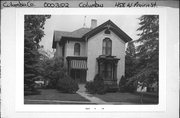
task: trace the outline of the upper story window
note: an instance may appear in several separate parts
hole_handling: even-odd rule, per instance
[[[79,43],[75,43],[74,48],[74,55],[76,56],[80,56],[80,44]]]
[[[106,34],[110,34],[111,33],[109,29],[107,29],[103,32]]]
[[[110,38],[106,38],[104,39],[103,40],[103,46],[102,53],[103,55],[110,56],[112,52],[112,42]]]

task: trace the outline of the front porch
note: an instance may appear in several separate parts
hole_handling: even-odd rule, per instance
[[[117,67],[118,61],[121,59],[119,59],[114,56],[109,56],[101,55],[97,58],[98,66],[98,74],[102,76],[103,79],[105,84],[109,86],[110,89],[116,89],[118,88],[117,79]]]
[[[85,85],[86,81],[87,67],[87,57],[82,57],[68,56],[67,58],[66,56],[68,68],[68,75],[69,75],[80,84],[84,83]]]
[[[96,58],[97,62],[98,71],[96,73],[102,76],[103,79],[105,84],[109,86],[109,87],[113,89],[117,89],[118,88],[117,79],[117,67],[119,59],[114,56],[110,56],[100,55],[100,56]],[[69,75],[80,84],[85,84],[86,82],[86,77],[88,68],[87,65],[87,57],[79,57],[73,56],[70,56],[66,57],[68,69],[68,75]]]

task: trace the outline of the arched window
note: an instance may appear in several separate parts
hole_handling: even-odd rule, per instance
[[[112,43],[111,39],[107,38],[106,37],[103,41],[103,45],[102,54],[105,55],[110,56],[112,52]]]
[[[79,43],[75,43],[74,48],[74,54],[75,56],[79,56],[80,54],[80,44]]]

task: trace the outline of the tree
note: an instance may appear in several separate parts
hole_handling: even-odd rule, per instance
[[[135,55],[135,50],[136,52],[135,46],[133,41],[130,42],[129,41],[127,47],[126,52],[126,56],[134,57]]]
[[[158,81],[159,69],[158,64],[159,66],[158,58],[159,60],[159,16],[157,15],[144,15],[139,18],[140,22],[139,24],[140,26],[137,30],[142,32],[139,34],[140,38],[138,40],[134,41],[140,45],[138,47],[137,45],[136,56],[137,61],[136,68],[137,73],[131,78],[130,77],[130,81],[139,81],[148,83],[152,83],[156,81]]]
[[[133,71],[135,71],[134,66],[135,68],[135,53],[136,49],[135,48],[133,40],[132,42],[129,42],[126,49],[125,64],[125,77],[128,78],[132,77],[133,76],[135,72]]]
[[[41,74],[42,70],[39,65],[40,54],[39,54],[38,50],[40,46],[39,47],[39,43],[44,35],[44,30],[43,32],[44,26],[46,19],[50,18],[50,15],[25,15],[24,20],[24,87],[25,91],[36,91],[36,89],[34,87],[35,82],[34,82]]]
[[[38,50],[39,54],[40,52],[40,60],[44,61],[47,60],[51,58],[53,54],[53,52],[49,50],[45,50],[45,48],[41,45],[39,49]]]
[[[49,83],[47,87],[50,88],[56,88],[56,85],[59,79],[64,78],[65,73],[66,75],[67,70],[64,63],[63,62],[63,58],[53,58],[45,60],[42,64],[42,67],[44,70],[43,76],[46,81],[49,81]]]

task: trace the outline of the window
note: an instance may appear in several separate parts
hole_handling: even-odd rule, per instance
[[[100,65],[100,73],[104,79],[105,80],[112,80],[113,78],[113,67],[111,63],[106,63],[108,62],[105,63]]]
[[[104,33],[106,34],[110,34],[111,33],[109,29],[106,29]]]
[[[112,51],[112,43],[111,39],[107,38],[106,37],[103,41],[103,45],[102,54],[105,55],[110,56]]]
[[[75,43],[74,48],[74,55],[76,56],[80,56],[80,44],[79,43]]]
[[[106,69],[106,74],[107,72],[106,78],[108,78],[112,79],[112,67],[110,63],[108,63]]]

